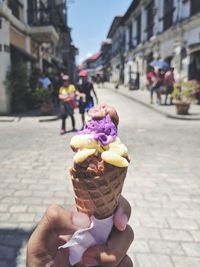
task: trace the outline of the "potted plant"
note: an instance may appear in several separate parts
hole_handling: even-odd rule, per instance
[[[175,99],[176,110],[177,114],[186,115],[187,115],[192,101],[194,100],[197,93],[200,89],[200,87],[199,83],[195,80],[189,80],[191,81],[183,82],[178,82],[174,84],[174,89],[172,95],[173,99]]]
[[[40,86],[36,88],[35,91],[34,95],[36,99],[40,106],[40,110],[43,115],[52,115],[53,111],[53,104],[51,100],[51,94],[48,90]]]

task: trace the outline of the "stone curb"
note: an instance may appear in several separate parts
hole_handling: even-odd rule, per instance
[[[45,117],[47,118],[44,117],[39,119],[38,121],[41,122],[46,122],[55,121],[60,119],[59,116],[54,116],[52,117]]]
[[[150,109],[166,117],[172,119],[184,120],[193,121],[200,121],[200,116],[195,118],[188,117],[179,115],[172,115],[166,112],[160,110],[151,105],[146,103],[143,101],[132,96],[128,95],[125,93],[118,91],[120,89],[115,89],[110,86],[106,86],[106,88],[113,91],[114,92],[134,101]]]
[[[36,116],[38,117],[29,117],[35,120],[38,120],[38,122],[49,122],[59,120],[59,116],[42,117]],[[22,117],[12,117],[7,116],[3,117],[0,117],[0,123],[3,122],[7,122],[7,123],[11,122],[15,122],[20,121],[24,118]]]
[[[14,122],[15,121],[17,117],[11,117],[5,116],[1,117],[0,115],[0,122]]]

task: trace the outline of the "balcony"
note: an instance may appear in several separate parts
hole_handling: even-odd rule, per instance
[[[59,38],[58,34],[54,25],[54,20],[52,14],[49,9],[45,8],[47,9],[32,9],[28,10],[28,23],[31,27],[31,28],[30,32],[33,38],[38,42],[57,42]]]

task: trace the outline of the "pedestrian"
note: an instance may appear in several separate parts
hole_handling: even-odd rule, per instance
[[[53,81],[53,94],[52,92],[53,98],[53,102],[56,108],[57,107],[59,106],[59,91],[63,83],[62,77],[61,74],[57,73],[55,76],[54,80]]]
[[[153,95],[155,91],[156,94],[156,100],[157,104],[161,105],[161,87],[163,82],[162,71],[161,69],[155,69],[154,73],[153,74],[151,79],[152,79],[151,91],[150,94],[151,100],[151,104],[153,104]]]
[[[70,116],[72,125],[72,131],[76,131],[75,125],[74,110],[76,103],[76,90],[74,85],[69,83],[69,76],[67,75],[63,75],[62,77],[63,85],[60,87],[59,91],[59,95],[61,114],[61,119],[62,121],[60,134],[63,135],[66,131],[66,119],[69,115]]]
[[[47,77],[46,73],[45,73],[41,71],[40,72],[40,76],[38,80],[38,86],[43,88],[44,89],[49,91],[50,93],[52,90],[52,84],[51,80]]]
[[[174,69],[173,67],[169,67],[171,68],[165,73],[164,78],[164,84],[166,87],[165,105],[167,105],[168,95],[170,95],[170,105],[174,104],[173,103],[173,99],[172,94],[174,86],[175,79],[174,78]]]
[[[151,94],[150,95],[151,99],[150,103],[151,102],[152,105],[153,101],[153,92],[151,93],[152,86],[153,82],[153,76],[155,76],[154,68],[152,66],[148,66],[148,69],[146,75],[146,85],[148,92],[149,90]]]
[[[72,234],[79,229],[89,228],[90,224],[90,218],[85,214],[78,212],[71,208],[67,209],[57,205],[51,205],[48,209],[30,237],[27,247],[26,267],[33,267],[50,266],[59,267],[71,267],[69,260],[69,248],[62,249],[58,249],[58,247],[66,243]],[[134,237],[133,231],[127,223],[131,212],[130,204],[122,196],[119,205],[113,216],[113,220],[114,226],[112,231],[106,244],[98,245],[91,247],[84,252],[81,263],[75,266],[99,266],[132,267],[133,265],[132,261],[126,254],[128,249],[133,241]],[[80,253],[80,247],[77,248],[77,253]],[[120,243],[120,249],[118,248]]]
[[[81,115],[82,122],[82,126],[84,125],[85,119],[85,115],[94,105],[94,101],[92,96],[91,94],[92,92],[95,97],[97,105],[98,103],[98,98],[93,85],[92,83],[88,81],[88,73],[85,71],[81,71],[79,74],[80,80],[79,78],[79,82],[77,85],[77,89],[79,93],[80,98],[79,101],[79,112]]]
[[[97,87],[100,88],[101,81],[101,77],[99,73],[96,75],[96,79]]]

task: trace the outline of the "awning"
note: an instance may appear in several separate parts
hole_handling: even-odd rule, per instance
[[[199,51],[200,51],[200,41],[199,43],[195,43],[188,46],[189,52],[189,53],[193,53]]]
[[[21,57],[27,61],[36,62],[38,61],[35,57],[30,54],[24,49],[18,47],[12,44],[10,45],[11,49],[11,54],[12,52],[15,53],[19,53]]]
[[[101,65],[97,67],[96,70],[97,71],[102,71],[103,69],[103,65]]]

